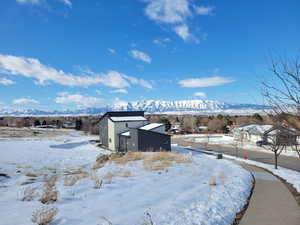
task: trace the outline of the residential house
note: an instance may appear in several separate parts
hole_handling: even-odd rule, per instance
[[[144,116],[144,111],[125,111],[123,112],[108,112],[100,119],[99,124],[100,143],[104,146],[113,151],[147,151],[170,150],[171,146],[170,136],[165,133],[165,128],[164,124],[156,123],[149,123],[147,119]]]
[[[234,140],[241,141],[245,143],[252,143],[256,144],[257,141],[261,141],[263,139],[263,135],[265,132],[273,127],[273,125],[266,125],[250,124],[252,125],[248,125],[240,127],[235,128],[232,132],[233,134]]]

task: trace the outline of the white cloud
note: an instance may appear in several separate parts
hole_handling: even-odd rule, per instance
[[[186,40],[192,35],[190,31],[188,20],[195,17],[195,15],[212,15],[213,7],[207,7],[195,5],[195,0],[144,0],[148,3],[145,9],[145,13],[149,19],[154,21],[160,24],[167,24],[171,25],[173,30],[184,40]],[[189,39],[197,42],[196,38]]]
[[[97,105],[102,104],[103,100],[104,99],[88,96],[84,96],[80,94],[70,94],[67,92],[60,92],[62,93],[58,93],[58,97],[55,98],[55,102],[61,104],[76,104],[76,106],[87,107],[89,107]]]
[[[30,4],[37,5],[41,3],[42,3],[43,0],[16,0],[17,3],[24,4]],[[57,0],[71,8],[72,7],[72,3],[71,0]]]
[[[168,43],[172,41],[171,40],[170,38],[164,38],[162,39],[157,39],[153,40],[153,43],[157,45],[165,46],[167,42]]]
[[[5,103],[0,101],[0,105],[3,104]]]
[[[151,63],[152,59],[150,56],[143,52],[138,50],[131,50],[129,53],[130,56],[136,59],[143,61],[147,63]]]
[[[194,96],[199,97],[203,97],[203,98],[207,97],[205,93],[203,92],[196,92],[195,91]]]
[[[110,52],[108,53],[115,54],[116,54],[116,50],[111,48],[106,49]]]
[[[103,94],[102,93],[102,91],[97,89],[95,92],[99,95]]]
[[[234,82],[234,80],[233,79],[221,77],[215,76],[215,77],[197,78],[192,78],[181,80],[177,83],[183,87],[190,88],[202,87],[219,86],[228,83]]]
[[[189,7],[189,1],[187,0],[148,0],[149,4],[147,6],[145,10],[147,16],[151,19],[159,23],[168,23],[172,24],[181,22],[185,21],[186,17],[190,16],[191,14]]]
[[[31,58],[19,57],[8,55],[0,55],[0,73],[12,75],[18,75],[30,78],[36,79],[36,84],[44,85],[50,82],[55,83],[62,85],[69,86],[81,86],[86,87],[92,85],[100,84],[106,86],[116,88],[120,88],[129,87],[133,84],[141,85],[146,88],[152,88],[152,86],[149,82],[114,71],[109,71],[106,73],[96,73],[92,71],[88,70],[84,70],[85,76],[76,76],[70,73],[67,73],[61,70],[58,70],[49,66],[44,65],[37,59]],[[131,82],[133,78],[136,82]]]
[[[210,6],[206,7],[202,6],[194,6],[195,12],[199,15],[213,15],[213,12],[215,8]]]
[[[10,85],[15,83],[15,82],[6,78],[0,78],[0,84],[5,85]]]
[[[40,0],[16,0],[17,3],[24,4],[39,4],[40,2]]]
[[[40,103],[36,100],[29,98],[21,98],[13,100],[13,104],[26,104],[33,103],[31,104],[36,104]]]
[[[186,40],[191,37],[191,35],[189,31],[189,27],[187,25],[183,24],[184,25],[176,26],[174,29],[177,34],[184,40]]]
[[[72,2],[69,0],[60,0],[61,2],[71,8],[72,6]]]
[[[118,89],[110,91],[112,93],[121,93],[126,94],[129,92],[125,89]]]
[[[151,83],[145,80],[136,78],[134,77],[129,76],[125,75],[124,74],[124,78],[128,79],[132,84],[137,84],[143,87],[148,89],[152,89],[153,87]]]

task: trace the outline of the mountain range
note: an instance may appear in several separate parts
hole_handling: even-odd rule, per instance
[[[172,101],[150,100],[141,100],[143,101],[125,102],[105,106],[101,107],[94,107],[78,109],[55,110],[51,111],[35,109],[26,109],[4,108],[0,108],[0,115],[5,116],[33,116],[76,115],[91,115],[102,114],[108,111],[144,111],[151,114],[161,114],[159,113],[168,114],[236,114],[240,115],[251,114],[258,112],[259,113],[265,112],[263,111],[269,108],[263,105],[253,104],[235,104],[216,101],[208,100],[188,100]]]

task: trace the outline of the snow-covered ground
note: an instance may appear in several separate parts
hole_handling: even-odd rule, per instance
[[[232,147],[236,145],[236,144],[233,137],[227,135],[219,134],[212,134],[208,136],[209,135],[203,134],[196,134],[194,135],[182,135],[182,136],[187,138],[188,141],[200,143],[206,143],[220,145],[229,145]],[[258,146],[254,143],[246,143],[246,142],[241,145],[239,143],[238,147],[244,149],[253,151],[257,151],[269,153],[273,154],[273,152],[263,147]],[[294,151],[289,148],[287,150],[283,150],[282,155],[297,157],[299,157],[299,155]],[[181,137],[179,136],[178,136],[174,138]]]
[[[288,169],[282,167],[278,167],[278,169],[275,169],[273,165],[263,163],[251,160],[247,160],[228,155],[223,155],[227,158],[233,159],[235,160],[244,162],[248,164],[257,166],[263,168],[264,168],[270,171],[274,174],[282,178],[288,182],[289,183],[293,185],[296,190],[300,193],[300,173],[296,171]]]
[[[55,184],[58,194],[58,200],[46,206],[49,207],[57,207],[59,211],[52,225],[106,225],[108,219],[114,225],[132,225],[149,224],[150,215],[155,225],[194,225],[198,224],[209,225],[223,225],[231,224],[235,217],[236,213],[242,209],[249,194],[252,184],[252,177],[247,171],[227,160],[218,160],[206,155],[186,153],[181,153],[186,160],[182,163],[173,161],[160,170],[152,169],[147,169],[146,159],[157,153],[144,153],[143,159],[122,163],[115,161],[109,161],[100,169],[91,168],[98,154],[109,154],[89,141],[90,137],[73,134],[61,137],[46,139],[0,139],[0,173],[6,173],[10,178],[0,177],[0,224],[7,225],[13,225],[17,224],[30,225],[32,213],[44,205],[39,201],[42,195],[45,178],[52,176],[59,177]],[[31,201],[22,201],[25,189],[34,189]],[[71,179],[79,174],[70,175],[71,171],[81,171],[80,177],[74,184]],[[95,188],[99,182],[103,181],[102,188]]]

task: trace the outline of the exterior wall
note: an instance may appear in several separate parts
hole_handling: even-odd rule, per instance
[[[108,127],[108,147],[109,149],[114,151],[116,150],[115,141],[115,127],[114,122],[113,122],[109,119],[107,119],[108,123],[107,121]]]
[[[115,146],[114,144],[114,149],[111,150],[118,150],[119,146],[119,134],[127,131],[131,128],[137,128],[142,126],[148,123],[148,121],[129,121],[125,122],[126,121],[122,122],[113,122],[114,126],[114,140]],[[127,123],[127,127],[126,125]]]
[[[139,138],[138,129],[132,128],[130,130],[130,139],[128,139],[127,150],[130,151],[139,151]]]
[[[106,117],[102,119],[101,119],[99,123],[99,129],[100,143],[105,146],[108,147],[108,123],[107,125],[108,118]]]
[[[122,135],[118,138],[120,138],[119,142],[119,146],[118,151],[121,152],[127,152],[130,148],[129,143],[130,145],[130,136],[124,136]]]
[[[127,137],[121,136],[120,142],[120,146],[119,150],[122,151],[154,151],[167,150],[171,150],[171,140],[169,135],[164,134],[156,132],[144,130],[136,128],[131,128],[130,131],[130,137]]]
[[[151,131],[139,130],[138,131],[138,151],[154,151],[167,150],[171,150],[171,139],[169,135],[159,133]]]

